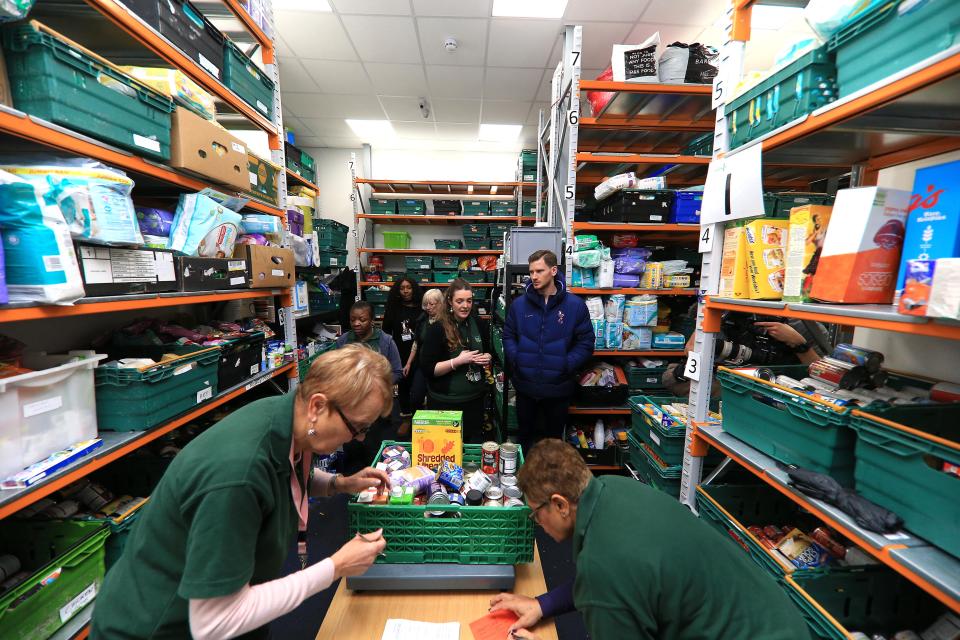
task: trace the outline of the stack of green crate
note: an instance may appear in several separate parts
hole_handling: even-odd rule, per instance
[[[490,201],[463,201],[463,209],[462,216],[487,216],[490,212]]]
[[[535,181],[537,174],[537,163],[538,155],[536,150],[530,149],[521,150],[520,158],[521,168],[521,179],[525,182]]]
[[[767,214],[776,218],[789,219],[791,209],[797,207],[808,205],[832,205],[834,197],[828,194],[824,193],[790,192],[781,192],[776,194],[776,203],[772,214]]]
[[[522,203],[522,209],[521,213],[522,217],[535,217],[536,213],[535,208],[535,201],[531,200],[523,200]]]
[[[435,270],[433,273],[433,281],[439,284],[446,284],[452,281],[458,277],[459,273],[456,269],[450,270],[443,269],[445,270]]]
[[[426,211],[426,205],[424,200],[410,199],[402,199],[397,201],[397,211],[398,215],[424,215]]]
[[[405,267],[408,273],[409,272],[429,271],[432,267],[432,257],[428,255],[422,256],[405,256]]]
[[[433,257],[433,268],[436,270],[455,270],[459,269],[460,263],[460,259],[458,256],[450,255],[438,255]]]
[[[464,240],[465,248],[468,250],[486,250],[490,248],[490,238],[470,237],[465,237]]]
[[[319,262],[314,266],[323,267],[335,267],[346,266],[348,253],[346,249],[321,249],[319,252]]]
[[[318,248],[326,250],[332,249],[346,251],[347,240],[349,228],[347,226],[335,221],[327,219],[315,219],[313,222],[313,228],[316,235]]]
[[[507,217],[515,217],[518,215],[516,202],[514,199],[509,201],[495,201],[491,203],[490,211],[492,216]]]
[[[485,282],[485,272],[478,270],[459,270],[459,277],[465,281],[473,284]]]
[[[389,199],[384,199],[372,198],[369,200],[370,212],[372,214],[385,215],[393,215],[397,214],[397,200]]]
[[[713,152],[714,138],[714,132],[711,131],[696,137],[689,142],[683,151],[684,155],[705,156],[712,156]]]
[[[459,250],[463,248],[463,244],[461,240],[457,239],[434,239],[435,249],[440,250]]]
[[[426,270],[420,269],[416,270],[410,270],[404,276],[420,284],[426,284],[434,282],[434,278],[437,273],[432,270]]]
[[[462,235],[466,238],[487,238],[489,234],[489,223],[469,223],[462,226]]]
[[[301,176],[308,181],[315,182],[316,178],[315,161],[310,155],[300,149],[289,143],[285,143],[285,155],[286,167],[295,173]]]
[[[370,287],[365,290],[365,296],[366,301],[372,304],[377,303],[386,303],[390,293],[389,289],[382,289],[374,287]]]

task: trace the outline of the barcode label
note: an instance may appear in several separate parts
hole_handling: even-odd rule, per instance
[[[138,146],[152,151],[156,153],[161,153],[161,146],[159,141],[136,134],[133,134],[133,142]]]
[[[245,261],[241,260],[233,260],[228,262],[228,271],[244,270],[246,265]]]
[[[281,277],[285,276],[285,272],[281,269],[273,269],[271,272],[272,276]]]
[[[249,181],[252,186],[253,186],[257,185],[258,181],[257,173],[249,172]]]
[[[213,391],[211,387],[207,387],[197,392],[197,398],[196,402],[199,403],[212,398]]]
[[[55,397],[27,404],[23,406],[23,417],[28,418],[61,408],[63,405],[62,396],[55,396]]]
[[[229,280],[231,286],[234,286],[242,284],[246,281],[245,277],[234,277]]]
[[[47,272],[57,272],[64,271],[61,255],[48,255],[42,257],[44,267]]]
[[[81,609],[92,602],[96,595],[97,585],[94,583],[91,584],[78,595],[59,610],[59,614],[61,623],[65,623],[69,620]]]
[[[232,146],[233,150],[237,152],[242,154],[246,154],[246,150],[244,146],[236,142],[232,142]]]

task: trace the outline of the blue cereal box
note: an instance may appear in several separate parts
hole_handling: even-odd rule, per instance
[[[896,291],[903,292],[909,260],[934,260],[941,258],[960,257],[960,160],[917,170],[908,211],[908,219]]]

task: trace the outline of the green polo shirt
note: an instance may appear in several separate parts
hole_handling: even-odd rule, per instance
[[[191,442],[172,462],[131,531],[122,556],[107,575],[96,600],[91,636],[94,640],[146,638],[156,639],[189,638],[188,600],[225,596],[235,593],[248,583],[257,584],[279,578],[285,560],[297,537],[298,517],[291,493],[289,456],[292,436],[293,394],[259,400],[235,411]],[[264,637],[266,627],[243,637]]]
[[[582,614],[592,640],[693,640],[810,640],[810,631],[797,610],[773,578],[768,576],[745,554],[674,499],[632,479],[608,476],[591,480],[579,501],[573,540],[576,575],[574,587],[574,605]]]

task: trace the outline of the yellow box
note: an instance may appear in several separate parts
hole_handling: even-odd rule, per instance
[[[814,205],[805,205],[791,209],[789,224],[788,243],[784,284],[783,300],[793,302],[811,302],[809,294],[828,225],[832,211],[832,206]]]
[[[787,240],[789,221],[777,219],[765,219],[761,218],[748,223],[744,226],[749,266],[748,272],[749,294],[750,299],[771,300],[778,300],[782,298],[785,273]]]
[[[209,120],[214,120],[216,115],[215,99],[181,71],[164,68],[127,66],[121,68],[128,74],[161,93],[173,99],[180,104],[194,111]]]
[[[413,466],[425,466],[434,470],[444,461],[449,461],[461,466],[463,461],[462,411],[438,411],[420,410],[415,413],[412,423],[412,438],[411,453]]]
[[[724,230],[719,290],[718,294],[722,297],[738,298],[745,299],[749,297],[748,266],[745,230],[743,226],[735,225]]]

